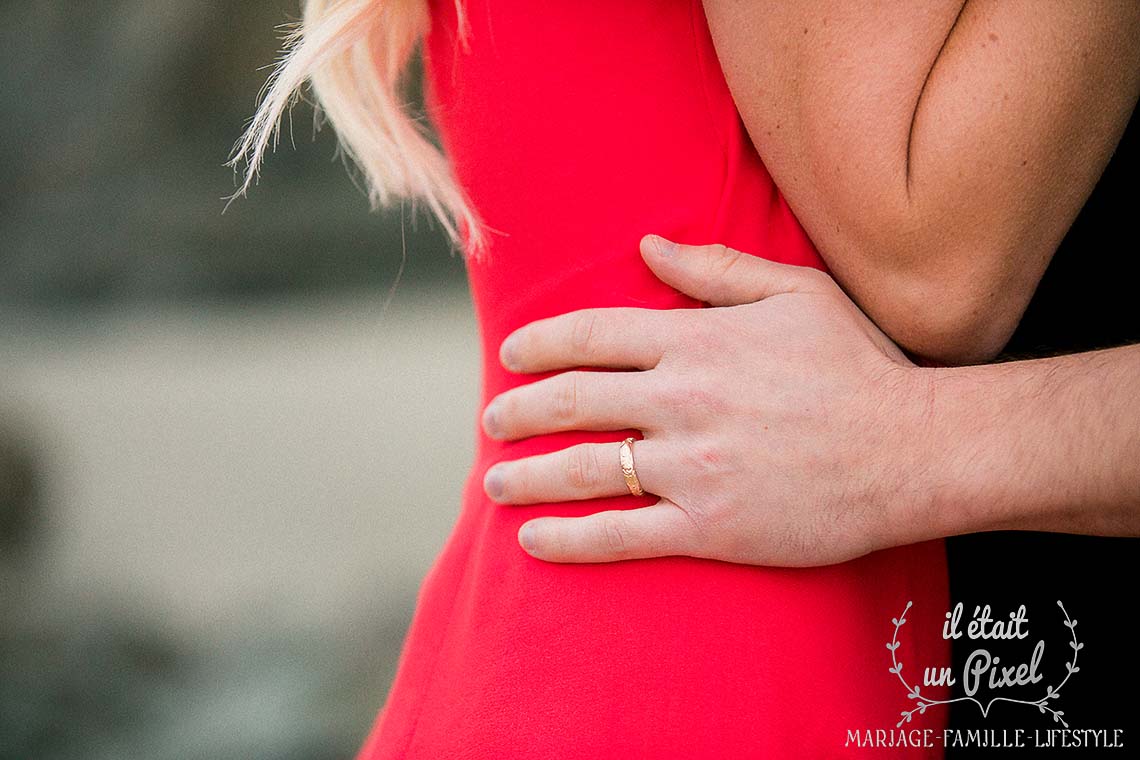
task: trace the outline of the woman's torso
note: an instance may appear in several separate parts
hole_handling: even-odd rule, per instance
[[[812,757],[843,756],[849,731],[891,729],[912,703],[889,667],[893,617],[914,601],[898,650],[912,682],[924,664],[945,664],[949,653],[939,631],[947,605],[945,557],[941,541],[883,552],[841,566],[802,570],[760,568],[678,557],[599,565],[555,565],[532,559],[516,544],[521,522],[540,514],[571,516],[653,503],[652,495],[527,506],[500,506],[486,499],[480,484],[489,465],[586,441],[617,441],[634,431],[550,434],[516,442],[493,441],[478,431],[476,458],[464,489],[458,522],[424,582],[387,705],[361,754],[362,758]],[[473,0],[466,3],[469,50],[456,39],[456,12],[449,0],[432,3],[433,27],[425,51],[429,107],[460,181],[492,233],[489,251],[467,264],[483,354],[482,404],[508,388],[546,376],[512,376],[497,361],[498,345],[509,332],[536,319],[587,307],[693,308],[702,305],[656,280],[638,255],[638,239],[649,231],[690,243],[720,242],[776,260],[821,267],[820,259],[776,190],[748,140],[720,72],[699,1],[543,2]],[[940,728],[946,715],[931,711],[909,726]]]

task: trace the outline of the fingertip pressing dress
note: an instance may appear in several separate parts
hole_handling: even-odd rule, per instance
[[[530,557],[517,544],[518,527],[536,515],[572,516],[654,503],[652,495],[524,506],[496,505],[482,491],[483,474],[494,463],[590,442],[618,441],[636,431],[558,433],[505,443],[484,437],[476,417],[477,449],[453,532],[424,580],[391,692],[358,758],[787,758],[871,755],[845,746],[849,730],[892,729],[910,703],[890,668],[891,619],[913,600],[911,620],[899,630],[900,657],[912,667],[950,660],[939,629],[946,606],[946,567],[942,541],[896,549],[825,569],[772,569],[681,557],[586,565],[548,564]],[[432,0],[432,27],[424,48],[429,110],[459,180],[492,233],[489,251],[466,263],[482,347],[482,406],[505,389],[548,375],[513,375],[499,365],[498,346],[511,331],[533,320],[588,307],[696,308],[703,305],[659,281],[639,257],[638,240],[649,231],[690,243],[719,242],[779,261],[821,267],[821,260],[773,184],[747,136],[721,73],[699,0],[559,1],[467,0],[468,36],[461,44],[453,2]],[[938,756],[938,750],[893,749],[885,756]],[[940,729],[945,716],[932,711],[915,724]]]

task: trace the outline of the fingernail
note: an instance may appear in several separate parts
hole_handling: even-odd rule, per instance
[[[661,256],[670,256],[676,253],[678,247],[676,243],[663,238],[661,236],[653,235],[653,240],[657,254]]]
[[[504,492],[504,482],[503,467],[496,465],[490,468],[485,474],[484,483],[484,490],[491,499],[498,501],[502,499]]]
[[[511,333],[502,343],[500,347],[500,361],[504,367],[510,370],[514,370],[517,366],[517,357],[516,355],[519,342],[515,333]]]
[[[498,419],[499,412],[496,402],[491,402],[485,409],[482,418],[482,423],[485,433],[492,438],[498,437]]]
[[[529,553],[533,554],[537,546],[537,531],[533,525],[528,522],[521,527],[518,536],[520,545]]]

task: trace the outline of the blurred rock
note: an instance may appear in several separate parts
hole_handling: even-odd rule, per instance
[[[23,560],[29,551],[41,516],[36,512],[40,490],[38,460],[27,429],[0,410],[0,566],[12,566],[18,561]]]

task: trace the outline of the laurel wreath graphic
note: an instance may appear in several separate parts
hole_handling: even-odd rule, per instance
[[[906,614],[914,604],[909,600],[902,614],[897,618],[891,618],[894,629],[892,640],[886,645],[891,654],[892,666],[888,671],[896,676],[907,691],[907,698],[915,701],[915,708],[902,711],[896,729],[911,721],[915,713],[924,714],[928,708],[967,701],[975,703],[981,711],[983,718],[988,717],[989,710],[996,702],[1006,702],[1037,707],[1042,714],[1051,713],[1054,720],[1066,728],[1070,727],[1063,717],[1065,713],[1048,706],[1051,700],[1055,701],[1060,695],[1060,691],[1074,674],[1081,669],[1077,666],[1078,652],[1085,647],[1076,637],[1075,629],[1078,621],[1070,618],[1062,603],[1059,599],[1056,603],[1065,617],[1064,625],[1070,629],[1071,638],[1069,645],[1073,652],[1071,660],[1066,663],[1067,674],[1057,687],[1047,686],[1045,696],[1035,700],[1022,700],[1003,697],[994,697],[985,704],[973,697],[962,697],[946,700],[936,700],[923,696],[918,685],[911,686],[902,674],[903,664],[897,657],[899,629],[906,624]]]

